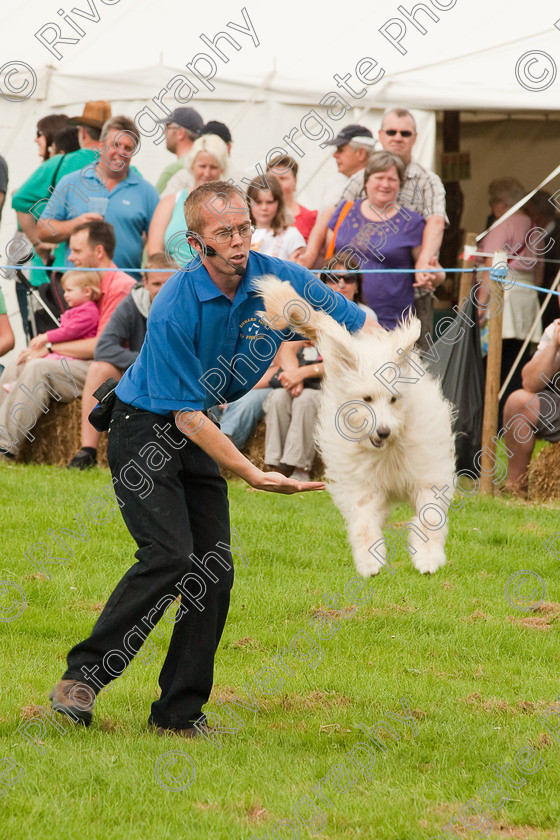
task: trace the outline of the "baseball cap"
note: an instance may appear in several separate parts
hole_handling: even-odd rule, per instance
[[[188,107],[181,107],[174,110],[167,116],[155,122],[162,123],[167,125],[171,123],[175,123],[200,137],[204,124],[203,119],[196,110]]]
[[[341,146],[353,140],[359,142],[364,141],[363,145],[373,148],[376,142],[371,131],[366,127],[356,124],[352,124],[343,128],[335,138],[327,142],[327,145]]]
[[[104,124],[112,115],[111,104],[107,101],[89,101],[85,104],[82,116],[72,118],[68,119],[68,124],[72,125],[85,126],[97,129],[102,129]]]
[[[232,142],[232,136],[228,127],[224,123],[213,120],[205,124],[201,132],[202,135],[209,134],[213,134],[219,137],[227,144]]]

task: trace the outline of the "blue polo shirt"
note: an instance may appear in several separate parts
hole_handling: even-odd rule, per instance
[[[260,319],[258,313],[264,310],[263,298],[252,288],[252,281],[270,273],[291,283],[295,290],[316,308],[325,310],[352,332],[361,329],[365,321],[364,311],[316,279],[310,271],[298,265],[251,251],[248,258],[247,269],[232,300],[220,291],[200,262],[191,270],[182,270],[169,279],[155,298],[148,317],[146,338],[136,361],[125,373],[116,390],[117,396],[125,403],[162,415],[177,409],[204,410],[217,404],[236,400],[249,391],[267,370],[286,334],[270,329]],[[293,341],[302,338],[292,334]]]
[[[159,195],[154,187],[131,168],[126,178],[109,191],[96,172],[95,164],[93,163],[61,178],[43,211],[40,219],[69,220],[87,212],[94,212],[89,199],[101,197],[109,199],[104,219],[114,227],[116,239],[116,249],[113,259],[116,265],[124,270],[141,267],[143,245],[142,234],[147,233],[152,216],[159,201]],[[69,261],[69,246],[66,242],[65,251],[65,268],[74,268]],[[138,280],[139,274],[133,274]]]

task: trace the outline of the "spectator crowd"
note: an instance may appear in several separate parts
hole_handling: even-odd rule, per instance
[[[47,412],[51,400],[68,402],[81,395],[81,446],[67,466],[81,470],[96,464],[99,435],[87,420],[96,402],[93,392],[109,377],[119,380],[141,350],[151,303],[167,278],[199,257],[187,240],[183,205],[193,188],[231,176],[232,132],[216,119],[206,123],[195,109],[181,106],[161,120],[166,132],[166,148],[175,157],[152,186],[132,163],[141,138],[134,122],[124,115],[113,116],[108,101],[87,102],[80,117],[50,114],[37,121],[35,141],[41,164],[8,196],[8,164],[0,156],[0,218],[8,203],[15,212],[24,255],[15,289],[28,345],[4,369],[0,378],[0,451],[7,460],[15,459],[40,414]],[[246,190],[252,225],[239,234],[251,236],[251,248],[267,256],[292,261],[318,272],[325,285],[357,304],[389,331],[413,312],[423,323],[419,347],[427,350],[433,327],[434,291],[446,278],[438,259],[447,219],[444,187],[440,178],[413,158],[417,129],[413,115],[403,107],[386,111],[377,139],[364,125],[346,124],[330,142],[340,176],[324,207],[307,209],[297,199],[298,161],[280,152]],[[560,390],[555,391],[553,379],[560,370],[560,323],[557,300],[554,296],[539,320],[540,295],[531,286],[551,287],[555,274],[552,264],[528,259],[527,238],[535,227],[542,232],[540,256],[559,257],[559,223],[546,193],[538,193],[520,210],[509,212],[526,192],[514,178],[501,178],[490,184],[490,225],[505,216],[480,242],[481,264],[491,265],[491,254],[505,248],[521,285],[507,289],[504,300],[502,381],[522,348],[524,365],[512,379],[504,399],[511,490],[525,493],[527,468],[536,436],[560,441]],[[277,471],[308,481],[315,455],[314,428],[324,366],[318,351],[308,341],[284,343],[264,376],[250,392],[235,402],[216,406],[223,431],[242,449],[262,418],[266,417],[265,462]],[[14,335],[0,290],[0,357],[14,348]],[[478,298],[483,335],[491,287],[483,272]],[[532,435],[520,445],[512,430],[519,418],[531,425]]]

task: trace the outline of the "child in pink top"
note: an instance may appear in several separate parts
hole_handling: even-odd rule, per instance
[[[57,344],[63,342],[91,338],[96,336],[99,322],[99,310],[95,302],[100,297],[101,277],[98,272],[87,272],[75,270],[66,272],[61,279],[65,300],[70,308],[61,315],[61,326],[38,335],[29,342],[29,350],[35,350],[44,347],[50,343]],[[47,358],[61,358],[65,356],[72,358],[69,354],[63,354],[51,351],[47,354]],[[3,385],[4,390],[8,392],[12,390],[16,383],[10,382]]]

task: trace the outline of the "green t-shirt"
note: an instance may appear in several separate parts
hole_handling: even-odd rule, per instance
[[[2,292],[0,289],[0,315],[8,314],[7,313],[7,311],[4,297]]]
[[[12,200],[12,208],[18,212],[30,213],[31,208],[38,202],[42,200],[48,200],[50,196],[49,187],[55,187],[63,176],[80,169],[96,161],[99,151],[90,149],[80,149],[65,155],[56,155],[41,164],[14,194]]]
[[[174,174],[182,169],[185,161],[181,159],[169,164],[163,171],[159,177],[155,186],[160,196],[165,189],[169,181]]]
[[[40,165],[14,194],[12,200],[12,208],[18,212],[30,213],[32,207],[42,200],[47,201],[50,196],[49,188],[56,186],[63,176],[94,163],[98,157],[98,151],[90,149],[80,149],[65,155],[55,155]],[[34,270],[29,273],[32,285],[37,286],[49,281],[50,273],[43,270]],[[64,242],[55,250],[54,266],[61,267],[65,264],[65,251]],[[44,264],[40,258],[35,255],[31,261],[31,265],[41,268]],[[35,216],[44,210],[44,206],[37,209]]]

